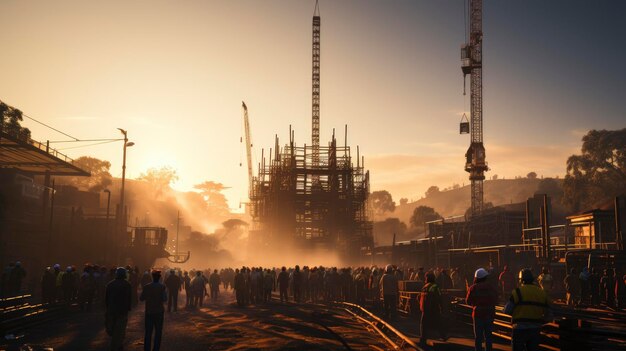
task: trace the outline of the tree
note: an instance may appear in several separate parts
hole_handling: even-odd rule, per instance
[[[530,172],[527,174],[527,178],[530,179],[536,179],[537,177],[537,173],[535,172]]]
[[[582,154],[570,156],[567,161],[566,175],[563,183],[564,197],[563,201],[574,211],[578,211],[584,208],[588,208],[608,199],[626,193],[626,128],[613,131],[601,130],[591,130],[583,137]]]
[[[112,177],[109,171],[111,166],[110,161],[102,160],[93,157],[83,156],[74,160],[74,165],[90,173],[91,177],[61,177],[57,178],[61,184],[65,184],[74,186],[81,190],[84,190],[92,192],[99,192],[105,189],[112,184]]]
[[[415,208],[412,215],[410,219],[410,224],[414,227],[419,228],[423,227],[425,223],[431,221],[436,220],[441,218],[441,215],[436,212],[433,208],[426,206],[420,206]]]
[[[425,194],[426,199],[427,198],[433,195],[440,193],[440,190],[438,186],[430,186],[427,190]]]
[[[383,213],[390,212],[394,212],[396,205],[392,198],[392,196],[389,192],[385,190],[375,191],[371,193],[370,198],[371,204],[374,211],[376,215],[381,216],[385,214]]]
[[[558,182],[553,178],[543,178],[539,183],[537,190],[534,194],[546,194],[553,199],[553,203],[561,203],[563,198],[563,190],[562,183]]]
[[[400,206],[402,206],[407,205],[409,200],[407,199],[409,198],[402,198],[399,200]]]
[[[168,166],[165,166],[160,168],[152,168],[148,169],[145,173],[141,173],[137,180],[144,181],[148,183],[154,190],[155,200],[162,196],[164,192],[170,189],[171,184],[177,181],[178,177],[176,172],[173,168]]]
[[[394,234],[398,235],[397,236],[397,240],[401,240],[402,236],[406,233],[407,229],[407,225],[403,222],[402,222],[397,218],[388,218],[383,221],[378,221],[373,223],[373,232],[376,242],[381,245],[389,245],[391,242]]]
[[[224,190],[228,188],[221,183],[210,181],[206,181],[200,184],[194,185],[194,188],[199,190],[204,199],[208,206],[211,211],[220,213],[220,214],[229,212],[228,204],[226,198],[222,192]]]
[[[2,131],[22,141],[26,141],[30,138],[31,134],[30,129],[22,127],[20,122],[23,121],[23,114],[21,110],[12,107],[0,101],[0,116],[2,116]]]
[[[496,174],[494,174],[491,179],[494,180],[498,180],[498,175]]]

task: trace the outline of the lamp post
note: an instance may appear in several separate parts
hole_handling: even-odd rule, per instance
[[[125,202],[125,181],[126,159],[126,151],[127,147],[130,147],[134,145],[134,142],[129,142],[128,139],[126,130],[118,128],[124,137],[123,152],[122,177],[121,188],[120,200],[119,211],[119,220],[118,218],[119,231],[125,231],[126,222],[125,205],[124,200]]]
[[[107,253],[107,247],[108,243],[107,239],[108,239],[109,226],[110,206],[111,191],[109,189],[105,189],[104,192],[108,194],[107,201],[106,224],[105,230],[104,243],[104,261],[103,263],[106,267]]]

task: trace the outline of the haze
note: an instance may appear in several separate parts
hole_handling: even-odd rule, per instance
[[[255,157],[260,160],[260,149],[272,147],[275,132],[286,142],[290,123],[294,127],[298,144],[310,143],[311,115],[311,19],[314,1],[54,1],[3,1],[0,5],[0,42],[2,46],[0,93],[5,102],[21,109],[27,114],[81,139],[120,137],[116,127],[126,128],[136,145],[128,151],[128,176],[133,179],[150,167],[173,166],[181,178],[173,187],[185,191],[207,179],[233,187],[226,192],[232,209],[247,198],[247,180],[244,150],[239,142],[242,135],[241,99],[249,106]],[[463,97],[459,48],[464,39],[463,0],[447,1],[322,1],[321,116],[321,142],[328,142],[333,127],[341,131],[349,124],[349,145],[360,145],[372,175],[372,189],[388,189],[395,197],[419,198],[430,184],[445,187],[468,182],[463,166],[468,137],[457,135],[460,117],[469,107],[469,96]],[[622,129],[626,91],[626,46],[626,3],[619,1],[486,1],[484,7],[484,68],[485,142],[491,171],[486,175],[510,178],[533,171],[545,176],[564,175],[566,157],[579,151],[581,137],[588,129]],[[111,161],[113,176],[121,176],[121,142],[80,148],[75,144],[55,144],[72,158],[88,155]],[[64,136],[26,120],[35,140],[67,140]]]

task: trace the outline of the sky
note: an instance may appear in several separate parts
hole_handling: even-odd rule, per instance
[[[126,129],[135,145],[128,150],[127,177],[134,179],[151,167],[171,166],[178,171],[177,190],[186,191],[208,179],[231,187],[226,192],[230,207],[237,210],[248,194],[241,104],[244,99],[249,109],[255,166],[260,160],[261,149],[273,147],[275,134],[285,143],[292,124],[298,145],[311,142],[311,23],[315,1],[190,0],[186,1],[29,1],[5,0],[0,3],[0,99],[32,117],[80,139],[120,138],[118,128]],[[465,38],[464,0],[410,1],[325,1],[320,1],[321,23],[321,142],[326,144],[336,127],[342,144],[344,124],[349,126],[348,144],[359,147],[371,174],[372,190],[389,190],[396,200],[402,197],[418,200],[431,184],[443,188],[469,182],[463,169],[469,136],[457,134],[462,113],[469,110],[469,95],[463,96],[463,79],[460,66],[460,47]],[[512,178],[533,171],[542,176],[564,176],[567,156],[580,152],[581,138],[589,129],[620,129],[626,127],[626,44],[626,1],[484,0],[484,141],[490,170],[486,177]],[[54,147],[74,158],[86,155],[111,161],[113,176],[121,176],[122,143],[54,143]],[[32,139],[57,141],[69,138],[26,119],[23,124],[32,130]]]

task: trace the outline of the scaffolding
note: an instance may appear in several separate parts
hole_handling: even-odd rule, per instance
[[[349,145],[338,146],[334,133],[331,142],[325,147],[319,147],[319,161],[315,158],[314,146],[297,146],[290,127],[290,142],[281,148],[277,136],[274,149],[270,149],[267,161],[263,151],[258,176],[253,178],[253,185],[250,191],[250,211],[253,221],[251,244],[255,247],[271,247],[277,249],[293,249],[303,254],[322,251],[335,253],[345,262],[358,262],[373,245],[372,232],[372,223],[368,220],[369,172],[364,169],[364,158],[359,159],[358,146],[355,167]]]

